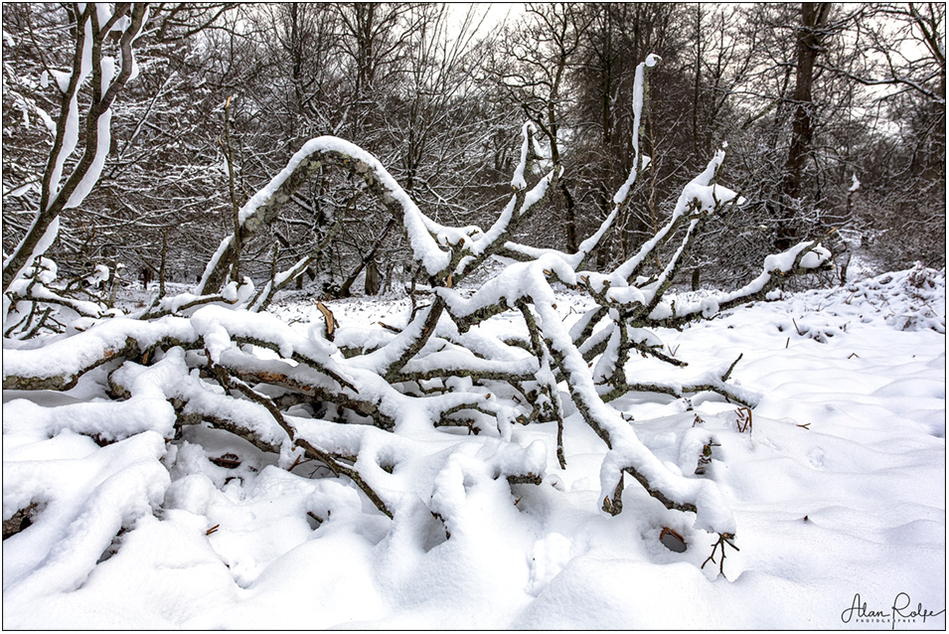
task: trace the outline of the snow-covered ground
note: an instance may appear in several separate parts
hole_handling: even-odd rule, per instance
[[[29,422],[4,420],[4,518],[8,518],[8,479],[43,461],[47,486],[64,500],[57,513],[89,497],[102,511],[81,516],[88,521],[122,523],[109,513],[110,502],[155,485],[154,456],[160,455],[172,479],[158,517],[148,512],[110,546],[89,575],[69,567],[76,558],[67,541],[55,545],[43,519],[3,542],[3,628],[200,628],[264,629],[285,628],[623,628],[761,628],[946,629],[945,273],[909,271],[745,307],[678,331],[658,330],[668,352],[690,364],[680,371],[652,359],[635,358],[626,371],[640,381],[681,380],[730,363],[741,353],[731,381],[763,395],[745,432],[738,431],[741,412],[718,395],[701,393],[690,400],[636,392],[613,404],[627,413],[638,436],[670,469],[691,477],[703,445],[712,437],[712,459],[704,476],[716,481],[737,522],[737,536],[719,576],[720,552],[702,568],[712,549],[713,536],[690,525],[695,515],[668,510],[627,476],[624,512],[615,517],[600,511],[600,465],[607,448],[575,412],[565,422],[566,471],[556,467],[554,423],[515,428],[512,439],[524,447],[540,439],[549,453],[545,483],[510,485],[502,479],[466,482],[464,503],[450,539],[431,517],[384,517],[344,480],[328,481],[312,463],[281,471],[275,460],[229,434],[193,425],[168,449],[145,433],[105,447],[67,430],[51,437],[23,432]],[[379,301],[343,300],[330,305],[342,327],[393,321],[410,305],[405,298]],[[322,319],[313,302],[285,300],[272,311],[303,331]],[[353,502],[320,522],[308,513],[329,482]],[[567,323],[586,305],[582,296],[565,293],[557,304]],[[98,398],[81,383],[67,395],[49,395],[45,405]],[[681,534],[688,549],[674,553],[659,541],[664,526]],[[504,331],[518,322],[510,312],[484,326]],[[209,461],[230,452],[241,459],[234,469]],[[135,475],[115,483],[108,477],[122,468]],[[135,441],[141,446],[118,453],[112,448]],[[5,404],[23,393],[4,393]]]

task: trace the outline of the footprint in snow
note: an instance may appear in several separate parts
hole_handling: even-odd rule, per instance
[[[813,447],[808,451],[807,456],[808,459],[814,468],[822,468],[824,463],[824,452],[821,448],[817,447]]]

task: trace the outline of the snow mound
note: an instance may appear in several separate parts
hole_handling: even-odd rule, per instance
[[[888,273],[856,283],[848,284],[844,289],[850,293],[847,302],[860,301],[878,307],[883,312],[886,323],[896,329],[906,331],[929,329],[945,334],[946,330],[946,268],[938,271],[918,265],[914,268],[896,273]]]
[[[129,437],[101,446],[67,426],[30,425],[33,414],[17,398],[4,405],[4,520],[36,501],[34,524],[4,541],[4,627],[242,628],[788,628],[837,629],[857,593],[870,609],[887,610],[901,592],[934,613],[943,609],[945,593],[945,273],[917,268],[838,287],[798,293],[722,314],[684,329],[656,331],[669,349],[698,369],[727,365],[743,352],[732,377],[739,386],[762,395],[750,428],[740,432],[738,408],[718,395],[676,396],[629,393],[613,403],[619,411],[637,412],[628,425],[669,471],[694,482],[714,481],[735,518],[739,533],[718,582],[718,558],[701,568],[718,536],[700,529],[694,515],[670,511],[627,479],[627,501],[638,510],[613,517],[596,510],[606,448],[574,410],[565,411],[566,470],[554,466],[551,423],[511,427],[509,451],[497,436],[457,436],[462,442],[429,447],[431,433],[389,444],[384,431],[360,424],[334,439],[339,447],[359,447],[362,471],[399,506],[394,521],[383,516],[353,487],[314,461],[278,469],[278,457],[220,430],[189,424],[179,439],[163,440],[143,411],[130,412]],[[369,307],[351,299],[335,307],[339,321],[357,329],[405,308],[403,300]],[[135,400],[164,381],[147,368],[118,375]],[[98,397],[89,375],[56,399],[92,406]],[[289,419],[310,437],[322,439],[330,427],[302,409]],[[508,484],[503,476],[547,464],[542,484]],[[567,292],[556,297],[561,316],[575,314],[589,299]],[[681,534],[688,548],[674,553],[659,541],[664,527]],[[486,331],[508,331],[511,321],[502,314],[483,324]],[[944,627],[944,612],[915,621],[915,627]],[[643,360],[643,372],[659,381],[666,366]],[[284,340],[297,351],[311,324],[300,322],[301,340],[285,332]],[[301,306],[284,305],[279,316],[301,315]],[[819,326],[834,336],[798,335]],[[181,363],[171,354],[153,372]],[[184,374],[177,390],[195,389]]]

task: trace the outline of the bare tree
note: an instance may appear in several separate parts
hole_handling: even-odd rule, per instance
[[[812,90],[815,63],[828,37],[827,28],[832,6],[828,3],[805,3],[801,4],[801,23],[796,35],[796,45],[797,57],[795,70],[794,111],[790,145],[786,162],[782,190],[784,195],[790,199],[799,199],[804,165],[812,144]],[[776,247],[787,249],[793,236],[789,234],[786,226],[779,229]]]
[[[696,528],[720,535],[716,547],[735,538],[737,526],[713,480],[686,477],[662,464],[610,402],[633,390],[677,395],[713,391],[732,401],[753,406],[756,396],[727,382],[737,360],[695,382],[664,384],[633,375],[635,355],[649,355],[678,367],[685,364],[667,355],[648,328],[682,324],[766,296],[789,276],[825,267],[830,254],[814,242],[800,244],[767,262],[756,280],[715,300],[675,305],[663,300],[705,222],[741,202],[736,193],[716,183],[726,154],[720,150],[682,192],[668,222],[631,258],[604,274],[584,269],[628,195],[635,173],[616,191],[614,212],[573,253],[529,247],[513,239],[517,226],[529,220],[563,172],[556,164],[540,178],[532,177],[533,125],[523,127],[520,162],[514,169],[509,200],[490,228],[444,226],[426,215],[372,154],[341,139],[323,136],[308,141],[281,172],[241,210],[242,227],[253,233],[273,221],[296,188],[328,166],[358,178],[407,235],[415,262],[437,287],[430,304],[417,309],[401,328],[388,326],[370,339],[338,332],[332,311],[322,305],[325,329],[303,337],[271,315],[259,313],[270,291],[232,283],[217,293],[168,297],[132,314],[101,320],[68,336],[5,354],[4,389],[69,391],[93,369],[108,363],[109,398],[73,414],[68,405],[54,412],[52,424],[115,443],[140,435],[173,437],[180,427],[204,422],[245,439],[260,451],[280,454],[281,465],[292,470],[303,457],[323,463],[333,476],[345,476],[381,514],[392,518],[421,511],[441,523],[449,540],[464,510],[441,490],[464,477],[449,478],[454,462],[426,471],[427,498],[392,493],[397,463],[459,452],[474,461],[477,473],[508,486],[542,483],[548,453],[538,445],[520,446],[511,434],[512,424],[555,423],[558,464],[566,469],[563,428],[566,398],[607,447],[601,471],[600,508],[613,516],[623,511],[626,474],[669,510],[696,514]],[[555,307],[554,282],[567,284],[588,293],[594,305],[569,329]],[[519,260],[469,295],[454,288],[496,254]],[[520,312],[523,329],[513,336],[493,337],[477,328],[485,321],[512,308]],[[655,279],[644,280],[640,273],[663,244],[675,240],[680,244]],[[162,406],[147,417],[102,416],[141,406],[142,398]],[[301,415],[294,407],[304,403],[337,413],[333,420]],[[61,357],[52,374],[37,361],[50,353]],[[634,99],[643,98],[642,72],[649,58],[638,71]],[[473,435],[444,434],[440,427],[466,427]],[[272,277],[276,284],[299,273],[295,268]],[[206,270],[220,271],[222,248]],[[277,359],[256,355],[256,347],[277,352]],[[452,389],[461,378],[467,382],[464,390]]]
[[[600,492],[591,512],[621,513],[627,481],[671,511],[695,515],[695,530],[718,534],[716,548],[737,538],[737,526],[715,482],[695,472],[712,440],[707,436],[672,469],[648,448],[615,404],[630,391],[685,396],[704,391],[750,408],[758,397],[728,380],[740,358],[690,380],[660,382],[636,360],[642,355],[681,368],[686,363],[665,353],[654,329],[679,326],[768,296],[791,277],[828,268],[830,252],[809,240],[765,260],[758,276],[740,287],[693,303],[667,297],[710,221],[740,209],[742,196],[722,184],[725,149],[716,150],[676,193],[667,216],[655,216],[652,235],[618,262],[597,268],[595,254],[630,205],[645,164],[646,71],[661,62],[649,54],[632,69],[629,89],[607,93],[632,102],[629,125],[620,133],[611,114],[602,120],[612,139],[629,146],[633,161],[615,177],[608,213],[587,233],[572,216],[566,249],[534,246],[540,232],[531,226],[552,197],[568,206],[578,171],[570,159],[570,65],[590,24],[580,6],[532,6],[539,46],[513,47],[519,58],[501,73],[526,116],[518,142],[497,139],[506,119],[500,110],[479,103],[488,73],[471,70],[494,51],[471,40],[447,41],[445,15],[440,7],[345,5],[331,10],[267,7],[275,13],[214,15],[196,58],[209,72],[180,67],[213,85],[178,97],[197,101],[209,120],[203,127],[170,125],[179,111],[146,104],[128,128],[128,150],[151,131],[174,152],[171,129],[188,131],[181,153],[193,161],[180,183],[149,193],[147,183],[135,195],[194,201],[193,173],[219,166],[202,186],[220,191],[193,215],[209,214],[197,239],[220,245],[208,258],[197,292],[165,293],[163,273],[159,295],[127,311],[64,297],[53,263],[40,258],[48,240],[15,251],[5,296],[13,319],[4,324],[4,338],[33,338],[4,348],[3,388],[25,392],[22,405],[55,433],[69,429],[129,456],[170,480],[156,457],[188,426],[205,424],[243,439],[289,472],[305,460],[322,464],[334,492],[318,510],[326,518],[348,502],[399,522],[404,530],[457,536],[467,514],[465,482],[505,488],[542,484],[549,464],[543,441],[522,445],[513,425],[541,424],[559,468],[568,468],[563,425],[571,408],[604,444]],[[80,203],[102,171],[109,140],[108,114],[117,79],[101,52],[112,26],[119,26],[123,73],[145,10],[121,5],[110,16],[91,5],[73,14],[76,57],[71,73],[49,73],[64,94],[37,217],[50,233],[60,212]],[[316,302],[318,322],[304,334],[264,311],[279,291],[301,277],[326,248],[367,267],[366,292],[378,290],[376,256],[388,238],[400,241],[412,268],[428,282],[428,301],[416,301],[403,321],[366,330],[340,327],[330,307]],[[77,586],[97,564],[97,553],[127,525],[165,503],[162,485],[113,499],[95,493],[99,511],[114,500],[116,521],[92,522],[88,530],[67,532],[75,516],[50,517],[48,531],[72,539],[56,558]],[[492,151],[495,171],[507,169],[502,197],[486,224],[468,223],[470,207],[498,193],[490,182],[473,194],[466,191]],[[319,66],[300,52],[327,33],[341,33],[346,64]],[[86,151],[71,165],[83,74],[91,76]],[[590,305],[569,327],[555,304],[557,284],[584,294]],[[81,384],[104,396],[92,402],[39,407],[47,391],[68,391]],[[315,239],[302,226],[332,201],[336,228]],[[31,487],[9,505],[18,516],[38,511],[32,497],[57,494]],[[189,32],[190,14],[175,6],[157,33]],[[342,110],[321,116],[309,107],[336,94],[353,98]],[[327,131],[368,131],[373,152]],[[516,316],[504,332],[480,326],[509,310]],[[258,48],[257,27],[279,24],[275,39]],[[157,95],[177,81],[170,72],[159,83]],[[160,272],[165,270],[167,240],[162,239]],[[491,261],[502,262],[493,277],[484,272]],[[270,86],[255,103],[249,93]],[[403,478],[405,464],[419,477]]]
[[[512,91],[512,96],[529,120],[533,122],[549,146],[550,160],[559,165],[564,159],[562,149],[563,140],[562,130],[570,127],[567,83],[570,66],[576,62],[583,36],[592,19],[580,6],[564,3],[551,4],[529,4],[522,22],[509,32],[505,40],[506,52],[516,63],[498,70],[502,85]],[[572,253],[578,249],[577,204],[568,181],[561,179],[559,186],[564,212],[563,225],[566,248]]]
[[[79,206],[100,177],[111,143],[110,128],[113,102],[136,71],[132,48],[133,42],[141,31],[146,13],[145,4],[119,4],[113,13],[101,11],[93,4],[86,4],[81,11],[79,6],[66,7],[75,44],[71,67],[66,71],[48,67],[45,75],[60,94],[60,109],[53,146],[43,173],[39,204],[33,223],[27,233],[3,263],[3,293],[9,292],[15,279],[23,275],[27,267],[47,250],[58,234],[60,214],[66,209]],[[69,160],[77,149],[81,122],[85,124],[85,140],[81,155],[63,182]],[[79,92],[87,77],[90,81],[90,105],[80,114]],[[109,36],[114,30],[119,34],[117,62],[105,52],[110,44]]]

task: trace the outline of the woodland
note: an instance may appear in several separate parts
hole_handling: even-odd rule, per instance
[[[558,513],[567,475],[596,448],[595,494],[571,511],[604,521],[631,513],[670,552],[698,546],[702,575],[727,577],[725,559],[740,552],[742,534],[724,478],[721,420],[751,439],[762,394],[734,379],[747,351],[726,346],[697,360],[664,343],[667,335],[816,287],[829,294],[869,276],[909,269],[892,296],[916,311],[898,329],[945,332],[945,4],[588,3],[493,5],[338,3],[3,4],[3,179],[4,605],[19,619],[56,593],[76,593],[133,558],[139,534],[205,520],[199,532],[219,555],[239,522],[210,524],[212,505],[293,498],[293,521],[317,538],[342,529],[389,546],[400,563],[461,548],[473,558],[488,514]],[[655,402],[679,404],[673,465],[643,417]],[[258,574],[221,555],[239,587],[252,588]],[[363,310],[400,305],[373,323],[353,323],[353,301]],[[798,337],[822,344],[837,333],[793,323]],[[548,584],[536,551],[530,574],[535,594]],[[944,425],[926,436],[944,448]]]

